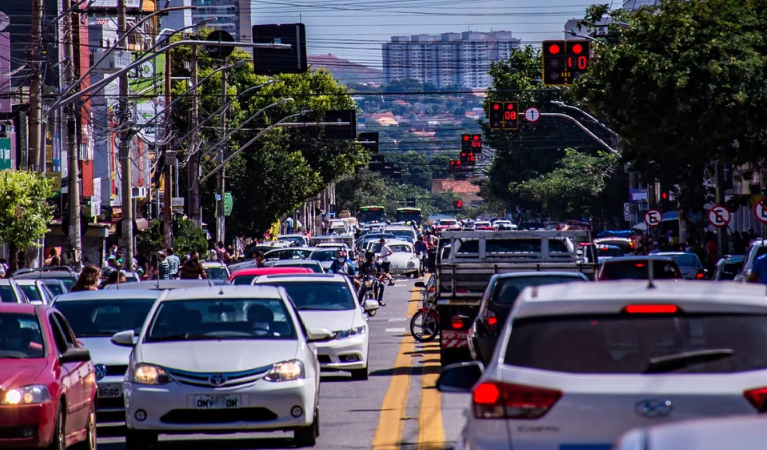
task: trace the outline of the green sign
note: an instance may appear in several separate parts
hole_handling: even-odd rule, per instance
[[[11,138],[0,138],[0,170],[8,170],[12,169],[11,150]]]
[[[224,195],[224,215],[226,216],[230,216],[233,208],[233,201],[232,194],[229,192],[225,192]]]

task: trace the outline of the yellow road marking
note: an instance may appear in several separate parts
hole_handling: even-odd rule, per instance
[[[418,450],[422,450],[441,449],[445,448],[445,435],[443,423],[441,404],[441,394],[435,388],[437,379],[439,376],[440,362],[428,350],[439,350],[439,342],[424,344],[425,353],[424,358],[430,360],[423,365],[422,385],[420,398],[419,425]]]
[[[377,428],[371,447],[376,450],[397,450],[402,439],[409,390],[412,370],[412,354],[414,350],[414,339],[408,335],[402,338],[394,366],[391,382],[383,400],[382,409]],[[411,317],[418,309],[421,290],[412,293],[408,308],[407,317]]]

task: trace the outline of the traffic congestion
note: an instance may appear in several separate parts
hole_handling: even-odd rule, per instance
[[[58,266],[21,270],[5,280],[0,312],[2,448],[177,448],[211,448],[234,438],[233,448],[337,447],[338,434],[352,431],[340,418],[364,414],[367,427],[342,440],[350,448],[400,447],[409,433],[416,442],[436,438],[433,448],[488,449],[634,449],[674,432],[653,445],[664,449],[702,427],[718,427],[720,434],[739,433],[766,406],[764,324],[763,240],[750,241],[745,255],[728,255],[709,267],[705,249],[657,249],[648,235],[623,229],[597,233],[564,223],[517,224],[507,220],[457,219],[361,222],[351,216],[331,223],[327,235],[285,234],[251,244],[241,262],[213,249],[203,261],[196,255],[183,255],[172,269],[161,253],[149,273],[132,281],[128,277],[143,270],[110,261],[103,271],[90,265],[80,273]],[[400,426],[401,416],[420,407],[418,427]],[[420,379],[420,392],[402,389],[400,377]]]

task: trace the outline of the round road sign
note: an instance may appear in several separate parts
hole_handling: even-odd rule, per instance
[[[662,221],[662,215],[660,211],[655,209],[650,209],[645,213],[644,220],[647,225],[651,227],[656,227],[660,225]]]
[[[767,223],[767,199],[763,198],[754,206],[754,213],[757,219],[758,220],[763,223]]]
[[[731,219],[731,212],[725,207],[721,205],[715,205],[709,210],[708,215],[709,223],[713,226],[717,228],[722,228],[727,226]]]
[[[534,107],[529,107],[531,108],[527,108],[524,112],[524,116],[526,121],[532,123],[536,122],[540,119],[541,115],[539,110],[538,109]]]
[[[212,44],[203,46],[203,50],[212,58],[221,59],[227,58],[233,51],[235,47],[216,45],[216,42],[235,42],[234,38],[227,32],[223,30],[215,30],[209,34],[206,40]]]

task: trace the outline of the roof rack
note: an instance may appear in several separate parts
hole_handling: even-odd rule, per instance
[[[31,268],[25,268],[17,270],[14,274],[15,276],[28,273],[41,272],[47,272],[64,271],[76,274],[76,273],[71,267],[67,266],[45,266],[47,267]]]

